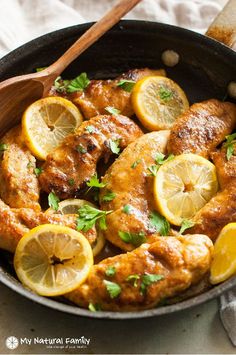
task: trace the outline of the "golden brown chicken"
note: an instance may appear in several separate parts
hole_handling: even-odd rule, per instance
[[[154,211],[155,207],[153,193],[153,181],[154,177],[149,169],[155,165],[155,160],[157,153],[166,153],[166,148],[169,135],[169,131],[147,133],[128,146],[121,154],[119,158],[113,163],[102,180],[107,185],[101,190],[100,197],[100,203],[103,210],[112,210],[113,212],[106,217],[107,224],[107,228],[104,232],[106,239],[122,249],[128,251],[133,249],[146,240],[150,242],[152,238],[151,235],[156,232],[155,228],[150,222],[150,213]],[[131,233],[136,236],[133,244],[124,242],[119,235],[119,231]],[[111,192],[114,193],[115,198],[110,201],[106,201],[106,195]]]
[[[0,159],[0,197],[10,206],[14,208],[18,208],[22,207],[31,208],[38,211],[40,210],[39,197],[40,190],[38,180],[34,172],[36,165],[36,160],[22,140],[21,135],[21,127],[17,126],[10,130],[1,140],[1,141],[5,148]]]
[[[171,130],[170,139],[168,145],[168,151],[175,155],[179,155],[183,153],[194,153],[202,156],[208,158],[210,153],[224,140],[226,135],[230,134],[236,126],[236,105],[228,102],[222,102],[212,99],[203,102],[194,104],[176,120]]]
[[[157,237],[155,242],[151,244],[144,244],[133,251],[128,253],[119,255],[103,260],[99,264],[94,265],[86,281],[76,290],[64,296],[81,307],[86,307],[91,303],[96,307],[101,307],[101,310],[120,311],[131,311],[151,308],[155,306],[163,300],[175,296],[201,280],[208,271],[211,263],[213,247],[212,243],[208,237],[203,235],[188,235],[176,237]],[[110,274],[109,270],[114,270]]]
[[[76,93],[69,95],[69,99],[73,101],[79,108],[83,114],[86,119],[102,114],[106,114],[105,108],[109,106],[113,107],[119,110],[121,114],[126,116],[131,117],[134,113],[130,100],[130,92],[125,90],[121,87],[116,85],[123,80],[131,80],[136,82],[146,76],[155,75],[164,76],[166,75],[164,70],[153,70],[147,68],[143,69],[137,69],[131,70],[123,74],[117,78],[113,80],[92,80],[88,86],[84,91],[77,91]]]
[[[37,212],[32,209],[23,208],[17,209],[12,209],[1,201],[0,202],[0,248],[7,250],[11,252],[14,252],[19,241],[29,230],[39,225],[46,224],[58,224],[67,226],[71,228],[76,229],[76,215],[47,214],[41,212]],[[96,234],[93,228],[87,232],[83,233],[87,238],[91,244],[96,240]]]
[[[90,178],[95,174],[98,161],[103,158],[107,159],[114,153],[114,144],[122,149],[139,137],[143,134],[139,127],[131,120],[125,116],[117,115],[96,116],[92,119],[82,123],[74,135],[69,135],[58,148],[48,155],[46,161],[43,166],[43,171],[39,178],[42,189],[47,192],[53,191],[61,198],[67,198],[77,196],[81,189]]]
[[[216,167],[219,182],[221,189],[223,189],[233,183],[236,183],[236,156],[232,155],[228,161],[227,156],[227,149],[223,146],[221,149],[216,151],[211,154],[211,157]]]

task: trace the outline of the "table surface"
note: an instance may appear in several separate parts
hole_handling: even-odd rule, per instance
[[[219,318],[217,300],[206,303],[193,309],[162,317],[138,320],[112,321],[93,320],[74,316],[55,311],[32,302],[15,293],[0,283],[0,354],[71,354],[90,353],[95,354],[118,353],[151,354],[172,353],[181,354],[194,353],[201,354],[205,353],[226,354],[235,354],[236,352],[226,334]],[[48,349],[46,344],[33,344],[35,338],[63,338],[64,343],[66,338],[80,338],[83,336],[91,341],[89,346],[85,349],[69,347]],[[8,350],[5,344],[5,339],[10,336],[15,336],[19,339],[24,338],[32,339],[32,345],[20,344],[16,350]]]

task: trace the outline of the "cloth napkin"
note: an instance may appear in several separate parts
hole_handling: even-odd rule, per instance
[[[48,32],[61,28],[85,22],[97,20],[109,9],[118,1],[116,0],[1,0],[0,25],[0,57],[17,47],[30,40]],[[125,18],[164,22],[193,30],[201,33],[205,32],[209,25],[228,0],[143,0],[140,4],[133,9]],[[220,313],[223,324],[233,344],[236,346],[236,288],[220,297]]]

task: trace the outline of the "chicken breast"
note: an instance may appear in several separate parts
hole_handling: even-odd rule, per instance
[[[152,234],[156,232],[155,228],[151,225],[149,217],[151,212],[155,210],[153,191],[154,176],[150,172],[149,168],[155,164],[155,158],[158,153],[166,153],[166,148],[169,135],[169,131],[162,131],[145,134],[127,147],[110,167],[102,180],[107,185],[101,190],[100,197],[100,205],[103,210],[114,211],[106,217],[107,224],[107,228],[104,232],[105,238],[123,250],[129,251],[137,247],[137,244],[125,243],[119,236],[120,231],[136,234],[137,236],[141,233],[145,236],[139,241],[151,241]],[[113,192],[115,197],[110,201],[106,201],[105,197],[109,192]],[[123,208],[128,205],[128,211]]]
[[[194,104],[184,113],[177,119],[172,128],[168,145],[168,151],[175,155],[179,155],[183,153],[194,153],[202,156],[208,158],[210,153],[223,141],[225,140],[225,136],[231,133],[236,126],[236,105],[228,102],[223,102],[214,99]]]
[[[144,69],[137,69],[131,70],[123,74],[117,78],[113,80],[92,80],[88,86],[84,91],[77,91],[76,93],[69,95],[69,99],[73,101],[77,105],[86,119],[102,114],[106,114],[105,108],[109,106],[113,107],[119,110],[121,114],[130,117],[134,114],[130,99],[130,92],[126,91],[121,87],[116,85],[122,80],[131,80],[136,82],[146,76],[155,75],[166,76],[165,71],[163,70],[153,70],[146,68]]]
[[[31,208],[38,211],[40,210],[39,197],[40,192],[38,180],[34,172],[36,165],[36,160],[35,158],[28,149],[22,140],[21,135],[21,127],[17,126],[10,130],[1,140],[2,143],[6,145],[6,149],[2,154],[0,161],[0,197],[10,206],[14,208],[18,208],[22,207]]]
[[[228,161],[227,156],[227,151],[224,145],[221,149],[216,151],[211,154],[211,157],[216,167],[219,183],[222,190],[227,187],[231,184],[236,182],[236,157],[234,154]]]
[[[59,147],[55,149],[52,153],[48,155],[46,161],[43,166],[43,170],[39,178],[42,189],[48,193],[54,191],[60,198],[64,199],[77,196],[88,180],[95,174],[98,161],[102,158],[107,159],[113,154],[112,144],[117,143],[121,150],[143,134],[139,127],[133,121],[126,117],[119,115],[105,115],[95,117],[89,121],[83,122],[75,134],[68,136]]]
[[[213,245],[209,238],[203,235],[188,235],[176,237],[156,237],[156,241],[151,244],[144,244],[133,251],[128,253],[119,255],[103,260],[98,264],[93,266],[91,271],[87,279],[84,284],[74,291],[64,296],[79,306],[86,307],[91,303],[95,306],[99,306],[101,310],[114,311],[129,311],[140,310],[154,307],[164,300],[180,293],[201,280],[209,270],[212,257]],[[115,271],[112,276],[107,276],[107,270],[112,267]]]
[[[17,209],[12,209],[1,201],[0,202],[0,248],[12,252],[14,252],[19,241],[29,230],[39,225],[46,224],[58,224],[67,226],[71,228],[76,229],[76,215],[47,214],[42,212],[37,212],[32,209],[23,208]],[[96,234],[93,229],[85,233],[83,233],[87,238],[91,245],[96,239]]]

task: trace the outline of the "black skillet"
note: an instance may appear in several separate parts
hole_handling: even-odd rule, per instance
[[[223,99],[226,95],[229,82],[236,81],[236,53],[224,45],[210,38],[185,29],[158,23],[128,20],[122,21],[106,34],[95,44],[84,53],[75,61],[70,66],[63,74],[64,78],[71,78],[83,71],[87,72],[90,78],[111,78],[131,68],[165,68],[169,77],[178,82],[186,92],[191,103],[211,98]],[[148,310],[135,312],[93,312],[56,300],[41,297],[26,289],[16,278],[11,263],[11,258],[7,253],[0,251],[0,281],[18,293],[36,302],[54,309],[77,315],[95,318],[112,319],[130,319],[156,316],[174,312],[189,308],[207,301],[220,295],[236,285],[236,276],[227,281],[201,294],[181,302]],[[33,72],[35,68],[49,65],[59,57],[71,44],[89,28],[92,24],[83,24],[53,32],[32,41],[15,50],[0,60],[0,76],[1,80],[17,75]],[[165,67],[161,60],[161,53],[167,49],[175,50],[180,56],[179,64],[172,68]]]

